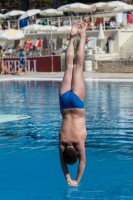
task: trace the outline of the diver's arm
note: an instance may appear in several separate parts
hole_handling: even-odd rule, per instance
[[[66,163],[64,162],[62,154],[62,146],[61,148],[62,144],[59,148],[60,159],[62,170],[64,174],[65,178],[67,182],[67,183],[71,180],[71,176],[70,176],[68,168]]]
[[[82,143],[78,145],[77,144],[77,148],[79,156],[79,163],[78,170],[76,178],[76,180],[71,180],[71,177],[69,181],[67,181],[68,185],[71,186],[78,186],[79,183],[82,177],[84,171],[85,165],[85,160],[86,162],[85,155],[85,151],[84,142]]]
[[[82,177],[84,171],[86,159],[85,156],[85,150],[84,143],[82,143],[78,145],[79,160],[78,170],[76,178],[77,183],[79,183]]]

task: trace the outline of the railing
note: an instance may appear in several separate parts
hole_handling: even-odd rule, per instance
[[[72,25],[73,23],[82,21],[82,16],[74,16],[74,18],[71,18],[71,16],[66,16],[54,17],[50,16],[52,17],[44,17],[35,19],[31,19],[31,17],[28,21],[28,25],[33,24],[51,25],[54,25],[59,27],[65,25]],[[103,29],[105,30],[106,28],[106,21],[108,22],[110,18],[110,17],[115,16],[115,13],[104,13],[104,17],[103,16],[103,14],[99,13],[95,14],[86,17],[91,18],[93,24],[94,22],[95,24],[96,18],[103,18]],[[18,20],[7,20],[9,30],[10,28],[14,28],[19,29],[20,27],[20,21]],[[0,20],[0,24],[1,26],[3,22],[4,22],[4,20]],[[95,28],[93,25],[91,30],[94,30]],[[113,27],[109,27],[110,29],[114,29]],[[120,27],[116,26],[116,30],[117,29]],[[127,28],[126,26],[125,28]]]

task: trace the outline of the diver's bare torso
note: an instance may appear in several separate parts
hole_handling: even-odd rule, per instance
[[[61,110],[62,118],[62,124],[59,135],[60,135],[60,145],[64,146],[68,143],[72,143],[75,146],[81,142],[85,141],[86,135],[85,117],[85,110],[83,109],[76,109],[72,108],[70,109],[65,109]]]

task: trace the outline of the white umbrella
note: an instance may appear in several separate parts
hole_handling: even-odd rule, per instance
[[[118,1],[111,1],[113,2],[104,3],[106,4],[102,6],[103,10],[112,10],[112,9],[120,6],[127,5],[126,3]]]
[[[58,27],[56,31],[56,33],[67,33],[71,31],[72,27],[73,26],[60,26],[62,27]]]
[[[112,9],[120,6],[127,5],[126,3],[119,1],[112,1],[107,3],[108,7],[112,8]]]
[[[105,37],[102,25],[100,22],[100,28],[99,32],[98,39],[101,40],[101,49],[102,47],[102,41]]]
[[[7,29],[9,30],[5,30],[0,33],[0,37],[1,39],[12,40],[16,40],[20,39],[24,37],[24,33],[22,31],[14,29]]]
[[[41,12],[41,10],[39,9],[33,9],[26,11],[20,18],[19,16],[19,20],[24,19],[28,17],[33,16]]]
[[[71,3],[67,9],[69,9],[69,11],[80,12],[87,12],[91,10],[91,6],[81,3],[73,3],[72,5]]]
[[[46,10],[42,10],[40,13],[40,15],[47,16],[52,16],[50,17],[54,16],[63,15],[63,12],[59,12],[55,9],[44,9]]]
[[[96,9],[103,10],[103,6],[105,6],[107,4],[103,2],[97,2],[99,3],[95,3],[91,5],[92,10],[93,9]]]
[[[21,15],[25,13],[25,11],[17,10],[13,10],[9,12],[8,11],[5,15],[4,13],[5,19],[7,17],[14,16]]]
[[[123,12],[128,11],[132,11],[133,9],[133,5],[130,5],[126,4],[126,5],[118,7],[113,9],[112,12],[120,13]]]
[[[60,12],[68,12],[69,10],[69,4],[61,6],[58,8],[57,7],[57,11]]]
[[[22,29],[26,31],[32,31],[41,30],[41,28],[45,27],[42,25],[36,24],[32,24],[27,26],[26,26],[20,29]]]
[[[39,29],[41,30],[50,31],[54,31],[58,28],[55,26],[45,25],[47,26],[43,26]]]
[[[63,15],[63,12],[59,12],[55,9],[44,9],[46,10],[42,10],[40,13],[40,15],[47,16],[51,16],[51,22],[52,20],[52,16],[56,16]]]

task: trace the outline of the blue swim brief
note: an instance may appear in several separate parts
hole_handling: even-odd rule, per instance
[[[68,91],[66,92],[60,96],[60,108],[63,109],[73,108],[84,109],[84,102],[76,95],[71,91]]]

